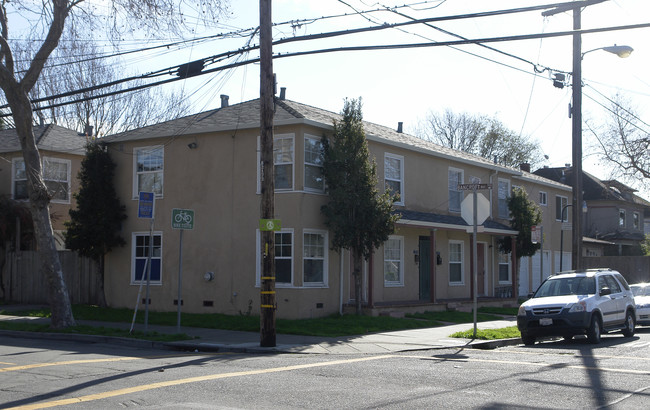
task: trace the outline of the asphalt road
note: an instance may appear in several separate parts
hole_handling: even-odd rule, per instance
[[[640,328],[634,338],[624,338],[620,335],[604,335],[600,345],[590,345],[584,340],[539,343],[529,347],[521,345],[485,350],[456,347],[403,353],[354,355],[203,353],[189,353],[139,349],[111,345],[9,338],[0,341],[0,408],[122,409],[126,408],[189,409],[380,409],[446,408],[451,409],[557,408],[568,409],[644,409],[650,401],[650,328]]]

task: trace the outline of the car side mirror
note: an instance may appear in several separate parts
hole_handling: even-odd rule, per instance
[[[604,296],[609,295],[612,293],[610,288],[608,287],[604,287],[600,290],[599,294],[600,296]]]

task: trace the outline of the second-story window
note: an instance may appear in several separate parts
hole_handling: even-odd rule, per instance
[[[623,209],[619,209],[619,226],[624,227],[626,226],[626,211]]]
[[[293,136],[288,136],[286,137],[279,137],[274,139],[274,151],[273,155],[274,159],[275,183],[275,188],[281,190],[288,190],[293,189],[293,174],[294,152],[294,140]]]
[[[52,202],[69,203],[70,199],[71,161],[67,160],[48,157],[43,157],[42,162],[42,167],[43,179],[48,191],[52,198]],[[14,158],[12,165],[13,165],[13,198],[17,200],[28,199],[27,184],[27,175],[25,171],[25,163],[23,158]]]
[[[568,219],[567,207],[568,203],[568,198],[563,196],[556,196],[556,220],[559,221],[567,221]]]
[[[639,229],[640,225],[640,217],[639,213],[635,212],[633,214],[633,225],[634,229]]]
[[[498,179],[498,214],[500,218],[509,218],[508,199],[510,196],[510,181],[505,179]]]
[[[385,154],[384,163],[385,189],[391,191],[392,195],[399,195],[399,200],[395,203],[400,205],[404,204],[404,196],[403,187],[404,183],[403,162],[403,158],[404,157],[387,153]]]
[[[304,142],[304,186],[305,190],[323,192],[325,186],[322,171],[323,167],[322,144],[319,138],[313,137],[305,137]]]
[[[463,183],[464,178],[463,171],[459,169],[453,168],[449,168],[448,173],[448,181],[449,203],[449,210],[455,212],[460,212],[462,197],[463,197],[462,192],[458,189],[458,185]]]
[[[152,192],[158,196],[163,195],[163,182],[164,160],[163,146],[156,146],[154,147],[145,147],[135,149],[135,176],[136,180],[134,184],[134,189],[133,196],[137,197],[139,192]]]
[[[540,191],[539,194],[539,205],[543,206],[547,206],[547,193],[543,191]]]

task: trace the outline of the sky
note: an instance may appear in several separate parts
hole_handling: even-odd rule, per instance
[[[440,113],[447,109],[457,113],[495,117],[513,131],[537,141],[548,158],[543,165],[558,167],[571,163],[571,120],[568,115],[572,92],[570,85],[562,89],[554,87],[550,78],[554,72],[572,72],[572,36],[488,43],[503,54],[474,44],[373,51],[344,51],[274,59],[278,90],[285,86],[288,99],[340,113],[345,98],[362,98],[364,120],[395,128],[402,121],[405,132],[413,134],[429,112]],[[387,8],[414,18],[443,17],[517,8],[551,3],[543,0],[445,0],[380,0],[273,0],[274,40],[363,27],[372,27],[408,21]],[[601,125],[608,116],[609,99],[619,92],[646,123],[650,123],[650,51],[648,44],[650,27],[582,35],[582,52],[616,44],[631,46],[634,50],[630,57],[623,59],[601,50],[587,52],[582,61],[583,83],[583,121],[591,126]],[[487,38],[570,31],[573,25],[572,12],[565,12],[544,18],[540,10],[499,16],[466,18],[430,23],[436,27],[469,39]],[[219,107],[221,94],[229,95],[231,104],[259,98],[259,64],[252,64],[233,69],[173,83],[191,99],[193,113]],[[433,28],[420,24],[325,39],[285,43],[274,47],[275,54],[353,46],[443,42],[458,39]],[[259,37],[234,36],[228,39],[222,38],[123,57],[129,74],[144,73],[241,48],[248,44],[258,44]],[[650,23],[650,0],[609,0],[582,9],[582,29]],[[199,37],[254,28],[259,25],[259,0],[231,0],[228,15],[211,29],[196,29],[194,36]],[[583,133],[583,169],[602,179],[610,178],[609,166],[598,159],[595,140],[586,129]],[[650,189],[637,185],[649,200]],[[170,36],[162,42],[178,40]],[[144,46],[134,41],[132,48]],[[252,51],[246,58],[258,57]],[[369,10],[382,10],[369,13],[357,13]]]
[[[389,50],[349,51],[276,59],[274,65],[278,87],[286,87],[287,98],[340,113],[345,98],[362,97],[364,120],[392,127],[403,121],[405,132],[413,133],[429,112],[440,113],[448,108],[455,112],[496,117],[510,129],[538,141],[548,159],[543,165],[555,167],[571,163],[571,120],[568,115],[571,93],[571,86],[561,89],[554,87],[550,78],[555,71],[534,72],[545,67],[562,72],[572,72],[572,40],[570,36],[553,38],[497,42],[489,45],[515,57],[489,50],[477,45],[466,45]],[[635,50],[630,57],[623,59],[602,50],[588,52],[582,59],[583,84],[583,120],[593,126],[603,124],[610,101],[617,92],[627,98],[640,117],[650,123],[650,52],[648,46],[650,27],[582,35],[582,52],[616,44],[630,46]],[[275,39],[407,21],[388,10],[360,15],[355,11],[380,9],[405,4],[404,0],[375,2],[368,0],[273,0],[273,23],[296,21],[293,25],[277,24],[273,32]],[[469,39],[499,37],[567,31],[572,29],[573,19],[571,11],[543,18],[541,10],[493,17],[479,17],[431,23],[437,27]],[[424,25],[403,26],[403,31],[389,29],[328,39],[296,42],[274,47],[274,52],[281,53],[350,46],[440,42],[454,40],[451,36]],[[204,77],[198,80],[195,108],[200,110],[218,107],[220,94],[230,95],[230,104],[257,98],[259,94],[259,64],[240,68],[214,79],[207,88]],[[582,10],[582,29],[650,23],[650,2],[642,0],[611,0]],[[548,3],[543,1],[526,1],[494,0],[487,2],[472,0],[424,1],[395,10],[416,18],[439,17],[517,8]],[[258,0],[237,0],[232,2],[231,13],[224,23],[237,28],[256,27],[259,23]],[[607,166],[600,161],[594,149],[595,139],[586,130],[583,134],[584,170],[602,179],[610,178]],[[191,49],[190,60],[233,49],[230,44],[244,45],[246,38],[227,42],[222,40]],[[191,93],[195,86],[188,82],[184,87]],[[344,14],[350,16],[322,19],[317,18]]]

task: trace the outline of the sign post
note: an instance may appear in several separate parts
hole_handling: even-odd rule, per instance
[[[465,221],[473,226],[473,247],[472,245],[473,275],[473,334],[474,340],[477,336],[477,296],[478,292],[477,251],[477,235],[478,231],[477,226],[482,225],[489,215],[489,201],[481,194],[481,208],[479,211],[479,199],[478,190],[492,189],[492,184],[478,184],[459,184],[457,187],[458,190],[472,190],[471,215],[468,211],[469,205],[469,196],[463,200],[461,206],[461,215]]]
[[[151,260],[153,249],[153,234],[155,210],[155,194],[152,192],[139,192],[138,213],[138,218],[145,219],[150,219],[150,227],[148,253],[145,268],[146,272],[146,286],[144,331],[146,334],[148,330],[148,315],[150,284]],[[130,331],[132,333],[137,313],[142,287],[144,281],[142,277],[140,279],[140,284]],[[143,277],[145,274],[143,271]]]
[[[171,219],[172,229],[176,229],[180,230],[179,237],[179,261],[178,284],[177,311],[177,333],[181,333],[180,329],[181,323],[182,288],[182,256],[183,234],[183,230],[192,230],[194,225],[194,210],[186,209],[172,209],[172,217]]]

